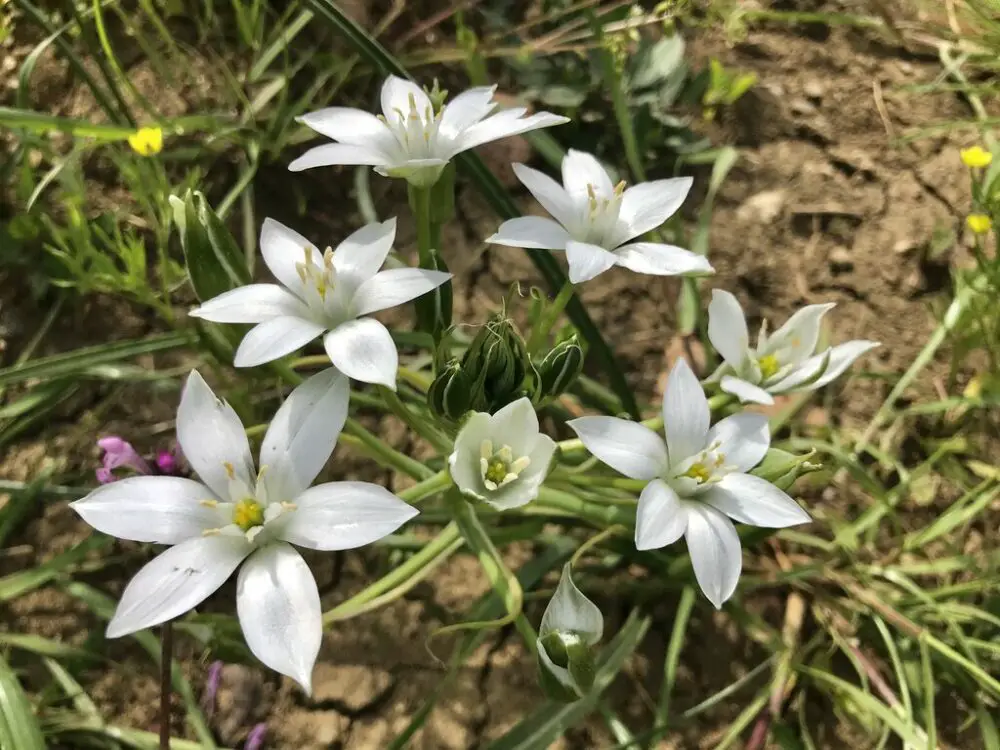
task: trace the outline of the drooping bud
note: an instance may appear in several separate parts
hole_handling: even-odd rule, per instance
[[[524,383],[531,366],[523,338],[504,311],[493,317],[479,332],[469,347],[462,361],[462,367],[470,378],[472,389],[472,410],[492,413],[524,395]]]
[[[542,618],[537,647],[540,686],[550,699],[571,702],[583,697],[593,686],[596,670],[593,647],[601,639],[603,632],[603,618],[599,609],[577,587],[571,578],[571,567],[569,563],[564,566],[559,584]]]
[[[767,452],[762,462],[749,473],[764,479],[773,484],[779,489],[787,491],[798,478],[804,475],[818,470],[822,468],[821,464],[808,461],[813,457],[814,451],[806,454],[797,455],[772,447]]]
[[[442,369],[432,383],[427,394],[429,407],[436,416],[442,419],[454,422],[458,422],[470,409],[472,400],[471,393],[472,383],[466,371],[457,360],[452,360]]]
[[[584,360],[584,353],[575,334],[569,338],[559,343],[547,354],[537,366],[539,381],[538,398],[552,398],[557,397],[565,392],[570,388],[582,371]]]

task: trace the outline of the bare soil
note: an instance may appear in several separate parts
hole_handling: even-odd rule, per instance
[[[778,324],[803,303],[838,302],[828,318],[833,341],[867,337],[884,343],[860,368],[888,374],[904,371],[934,329],[933,305],[949,290],[949,269],[967,262],[963,246],[931,258],[929,239],[944,228],[961,236],[970,193],[957,151],[972,142],[973,133],[947,134],[900,144],[899,135],[932,122],[970,117],[958,95],[907,93],[903,87],[933,81],[941,71],[935,58],[870,30],[815,24],[752,29],[745,41],[731,43],[720,31],[705,29],[689,34],[690,52],[697,62],[716,56],[727,66],[758,73],[760,83],[718,121],[698,126],[716,141],[738,146],[741,156],[718,196],[709,250],[718,274],[705,285],[733,290],[752,318]],[[310,699],[268,671],[228,665],[213,725],[226,746],[238,746],[255,722],[268,721],[268,747],[295,750],[378,750],[403,728],[443,673],[423,646],[433,630],[459,620],[465,605],[488,588],[473,558],[459,554],[400,602],[331,627],[325,638]],[[489,637],[410,746],[430,750],[483,747],[538,706],[540,698],[531,664],[512,633],[503,631]],[[90,387],[87,398],[67,405],[43,435],[24,439],[8,451],[0,468],[5,479],[28,479],[47,467],[84,478],[97,463],[93,440],[103,432],[120,432],[148,449],[168,439],[176,393],[150,395],[139,387],[128,387],[108,403],[108,392]],[[586,303],[627,364],[636,388],[650,398],[677,347],[673,335],[677,282],[612,270],[582,291]],[[445,240],[456,274],[456,319],[476,323],[516,280],[529,285],[541,281],[523,254],[499,247],[483,255],[481,239],[493,231],[495,220],[475,195],[466,190],[459,198],[460,219]],[[725,686],[761,659],[757,646],[743,638],[727,615],[698,608],[684,655],[677,688],[677,709],[684,709]],[[157,691],[154,665],[132,640],[108,642],[107,663],[93,665],[84,685],[108,721],[125,726],[155,729]],[[56,582],[0,607],[0,630],[43,635],[82,645],[104,627]],[[11,544],[15,551],[0,559],[0,574],[38,565],[87,538],[88,531],[62,501],[51,499]],[[612,692],[612,701],[638,726],[648,721],[649,696],[655,694],[673,604],[667,600],[646,644]],[[141,334],[151,323],[136,315],[122,319],[120,305],[99,300],[64,312],[52,348]],[[365,550],[313,559],[325,609],[342,602],[383,571],[385,561]],[[886,382],[879,378],[851,377],[836,387],[816,418],[852,430],[862,429],[886,394]],[[662,748],[712,748],[743,705],[725,705],[661,743]],[[114,544],[123,561],[90,581],[114,596],[148,554],[135,545]],[[341,446],[329,475],[395,482]],[[0,272],[6,316],[25,322],[39,318],[11,275]],[[185,673],[198,690],[204,682],[209,657],[183,637],[178,647]],[[594,723],[557,743],[556,748],[602,748],[615,744],[603,725]],[[486,154],[509,183],[509,161],[526,159],[526,144],[515,142]],[[817,723],[825,748],[858,744],[830,715]],[[339,231],[356,217],[320,212],[316,232]],[[284,206],[264,189],[260,192],[258,213],[283,219]],[[785,600],[763,596],[752,605],[779,623]],[[403,198],[396,185],[376,184],[380,207]],[[210,607],[231,606],[232,589],[224,589]],[[401,246],[413,243],[413,230],[401,219]],[[400,427],[387,420],[381,428],[405,441]],[[314,196],[336,206],[329,184]],[[176,732],[186,732],[178,713]],[[346,191],[346,179],[331,190]]]

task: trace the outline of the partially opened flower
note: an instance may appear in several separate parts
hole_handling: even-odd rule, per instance
[[[529,399],[524,397],[505,406],[492,415],[481,411],[472,414],[457,435],[453,452],[449,458],[450,472],[455,483],[464,494],[486,502],[497,509],[504,510],[522,506],[535,498],[546,475],[555,449],[555,442],[548,436],[540,433],[537,415]]]
[[[772,334],[768,335],[765,326],[761,327],[756,348],[750,347],[747,323],[737,299],[727,291],[715,289],[709,307],[708,337],[725,362],[711,377],[711,381],[718,381],[722,390],[738,397],[741,402],[773,404],[773,394],[813,390],[826,385],[842,374],[855,360],[880,344],[865,340],[850,341],[816,353],[822,317],[836,305],[832,303],[806,306],[792,315],[787,322]]]
[[[571,566],[568,562],[564,567],[558,586],[544,613],[540,626],[537,644],[538,665],[543,689],[550,698],[571,701],[582,697],[592,688],[596,675],[596,667],[592,648],[600,641],[603,633],[603,617],[598,607],[584,595],[572,580]]]
[[[643,550],[665,547],[685,535],[696,579],[708,599],[718,608],[733,594],[741,571],[741,544],[731,519],[759,527],[780,528],[808,522],[810,518],[788,495],[765,480],[747,473],[762,461],[769,447],[768,419],[762,414],[742,413],[727,417],[710,428],[710,408],[701,386],[685,360],[679,359],[670,373],[664,394],[663,413],[666,440],[640,423],[609,417],[582,417],[569,422],[589,451],[603,462],[630,478],[648,482],[639,498],[635,535],[636,548]]]
[[[568,122],[567,118],[544,112],[526,116],[527,110],[521,107],[508,109],[493,114],[495,86],[469,89],[437,109],[425,91],[413,82],[390,75],[384,82],[381,92],[381,115],[377,116],[355,108],[331,107],[301,116],[299,121],[336,142],[312,148],[288,166],[293,171],[329,165],[371,165],[383,176],[404,178],[416,186],[429,186],[436,182],[447,163],[458,154],[488,142],[538,129]]]
[[[319,594],[312,573],[292,544],[316,550],[347,550],[378,540],[414,516],[417,511],[378,485],[349,481],[309,486],[329,458],[348,414],[349,382],[331,368],[315,375],[293,391],[277,412],[262,441],[260,471],[256,473],[244,427],[230,405],[218,400],[196,370],[189,375],[177,414],[177,438],[189,463],[201,481],[169,476],[139,476],[103,486],[71,505],[87,523],[104,533],[133,541],[172,545],[140,570],[127,586],[106,631],[109,638],[120,637],[181,616],[217,590],[243,562],[238,579],[237,612],[249,648],[265,665],[298,681],[309,692],[311,675],[320,644],[322,626]]]
[[[617,265],[643,274],[670,275],[714,272],[705,257],[682,248],[657,242],[635,241],[640,236],[659,227],[680,208],[692,185],[692,179],[687,177],[657,180],[626,188],[623,181],[614,186],[607,172],[591,154],[570,149],[562,162],[562,186],[544,174],[521,164],[512,165],[516,176],[553,218],[526,216],[505,221],[487,242],[514,247],[566,251],[571,283],[582,283]]]
[[[366,315],[408,302],[442,285],[451,274],[431,270],[404,268],[380,271],[395,238],[395,220],[370,224],[353,233],[334,250],[328,249],[323,253],[301,235],[273,220],[265,219],[260,238],[261,253],[279,284],[252,284],[218,295],[189,314],[218,323],[256,323],[237,348],[234,363],[237,367],[249,367],[269,362],[295,351],[322,334],[324,346],[334,366],[353,379],[395,388],[398,354],[387,327]]]

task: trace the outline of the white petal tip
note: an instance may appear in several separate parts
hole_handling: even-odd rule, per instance
[[[105,632],[105,637],[109,639],[116,639],[128,635],[134,631],[127,628],[123,628],[120,624],[116,624],[114,618],[108,625]]]

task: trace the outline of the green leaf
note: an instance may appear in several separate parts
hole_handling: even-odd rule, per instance
[[[81,543],[60,554],[43,564],[28,570],[10,574],[0,579],[0,601],[8,601],[41,586],[65,572],[67,568],[80,562],[92,551],[102,549],[110,544],[112,537],[96,534],[89,537]]]
[[[548,703],[537,712],[522,721],[502,737],[488,746],[488,750],[546,750],[568,729],[578,723],[596,708],[600,696],[616,677],[629,657],[641,643],[650,624],[650,618],[642,618],[635,609],[609,645],[604,649],[592,690],[577,702],[567,705]]]
[[[15,674],[6,661],[0,655],[0,748],[14,750],[45,750],[46,746],[39,724],[31,705]]]
[[[574,296],[566,306],[566,312],[582,337],[587,341],[589,349],[600,361],[601,369],[607,373],[612,388],[628,412],[636,419],[640,417],[637,403],[623,372],[617,362],[613,351],[604,339],[578,297]],[[331,0],[306,0],[306,4],[343,34],[362,56],[384,73],[391,73],[406,78],[410,77],[406,69],[376,41],[351,19]],[[459,167],[472,181],[497,214],[504,220],[521,216],[516,203],[496,177],[474,153],[467,152],[457,156],[455,160]],[[526,249],[528,256],[545,278],[551,290],[557,293],[567,280],[552,252]]]
[[[193,287],[199,299],[204,302],[236,287],[248,284],[252,282],[244,255],[235,240],[210,206],[201,192],[188,190],[183,200],[176,196],[169,197],[174,213],[174,223],[178,227],[185,256],[188,273]]]

